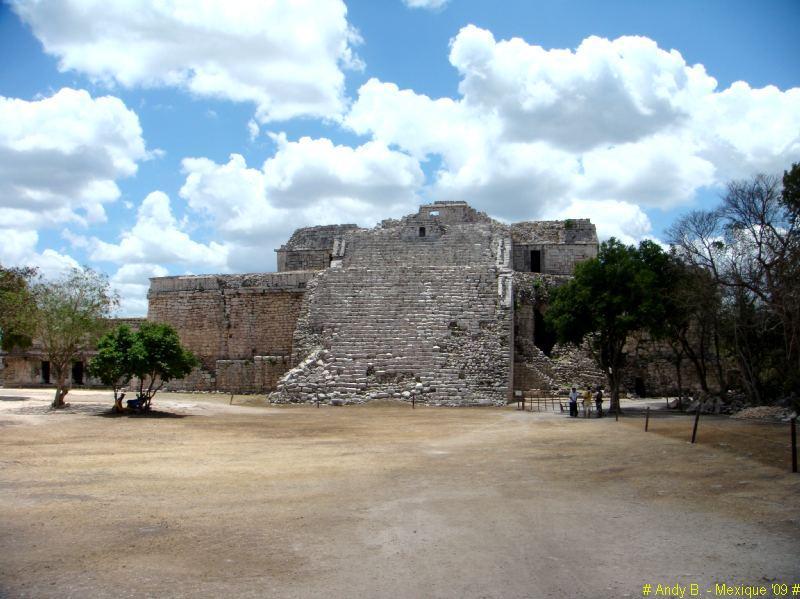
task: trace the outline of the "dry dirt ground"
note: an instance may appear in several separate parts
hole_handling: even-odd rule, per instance
[[[173,415],[159,418],[101,416],[111,403],[107,393],[74,391],[68,397],[74,407],[61,413],[47,413],[48,391],[0,389],[0,597],[497,597],[642,597],[642,584],[800,582],[800,475],[788,471],[788,426],[749,425],[719,418],[701,422],[699,445],[689,445],[690,417],[654,418],[647,434],[641,418],[570,419],[559,413],[533,413],[504,409],[416,408],[393,404],[330,408],[229,406],[226,396],[161,394],[153,406]]]

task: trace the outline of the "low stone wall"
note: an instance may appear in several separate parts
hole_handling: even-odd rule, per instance
[[[148,296],[149,302],[148,319],[157,322],[165,322],[175,327],[183,344],[200,358],[201,366],[186,378],[169,382],[166,388],[188,390],[248,392],[263,392],[272,390],[277,380],[288,368],[288,358],[292,352],[292,339],[306,286],[317,273],[309,272],[287,272],[243,275],[213,275],[153,278]]]
[[[256,356],[251,360],[217,360],[216,377],[216,390],[238,393],[253,393],[269,391],[275,389],[280,378],[290,369],[290,356]]]

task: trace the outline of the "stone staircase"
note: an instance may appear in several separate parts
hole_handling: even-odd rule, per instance
[[[281,379],[270,401],[339,401],[350,403],[389,398],[449,405],[482,404],[504,404],[508,395],[510,311],[498,297],[498,271],[495,267],[472,266],[442,266],[379,268],[343,268],[326,270],[308,287],[295,335],[295,363],[301,362]]]

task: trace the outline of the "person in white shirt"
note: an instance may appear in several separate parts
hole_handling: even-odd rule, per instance
[[[571,391],[569,395],[569,408],[571,417],[577,417],[578,413],[577,401],[578,397],[578,393],[576,387],[572,387]]]

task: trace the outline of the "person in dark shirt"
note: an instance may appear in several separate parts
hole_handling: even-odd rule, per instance
[[[602,387],[598,385],[595,395],[595,402],[597,414],[597,417],[600,418],[603,416],[602,407],[603,398]]]

